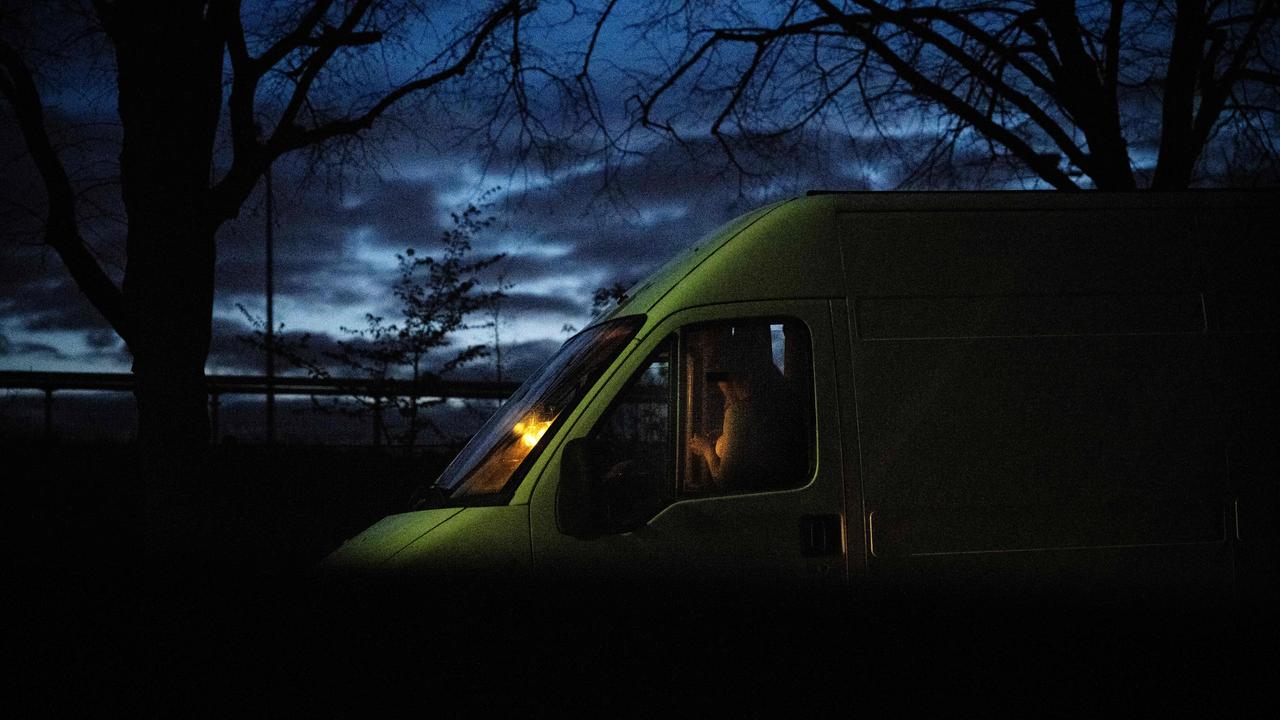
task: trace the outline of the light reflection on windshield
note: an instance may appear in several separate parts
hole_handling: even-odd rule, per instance
[[[630,316],[590,327],[572,338],[491,417],[436,482],[435,488],[455,499],[501,492],[522,463],[538,445],[553,423],[562,413],[574,406],[637,331],[643,322],[643,316]]]

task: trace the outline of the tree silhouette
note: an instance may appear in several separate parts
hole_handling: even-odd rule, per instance
[[[488,322],[468,323],[468,318],[494,304],[502,296],[502,290],[481,291],[479,273],[503,259],[503,254],[470,260],[471,238],[493,222],[474,205],[453,216],[454,227],[444,233],[441,257],[419,256],[412,247],[397,256],[399,275],[391,290],[399,304],[400,316],[393,321],[367,313],[365,328],[341,328],[353,338],[338,342],[338,351],[327,355],[345,369],[375,381],[401,377],[416,385],[448,374],[467,363],[490,354],[487,345],[479,343],[461,347],[435,365],[433,353],[450,347],[456,331],[489,327]],[[354,399],[368,410],[380,412],[382,402],[392,403],[406,423],[402,431],[393,434],[383,428],[387,438],[405,446],[414,446],[424,428],[441,433],[423,412],[443,399],[411,396],[375,398],[359,396]]]
[[[1217,137],[1253,170],[1276,172],[1278,154],[1274,142],[1280,99],[1278,12],[1275,0],[1096,1],[1054,0],[955,0],[927,2],[864,0],[789,0],[779,3],[725,2],[706,5],[684,1],[654,3],[642,25],[649,35],[678,32],[685,40],[666,68],[650,77],[633,101],[635,122],[680,140],[694,132],[707,130],[739,173],[759,173],[746,158],[786,157],[807,141],[803,131],[836,127],[855,137],[877,137],[906,158],[905,185],[944,183],[963,164],[1005,165],[1059,189],[1184,188],[1194,184],[1207,147]],[[612,1],[599,16],[598,27],[611,20]]]
[[[374,391],[353,393],[349,398],[332,398],[329,406],[312,397],[318,408],[358,415],[372,415],[379,420],[375,432],[380,441],[413,448],[424,430],[455,443],[458,439],[443,432],[425,412],[444,398],[395,394],[377,395],[376,388],[388,381],[406,381],[414,388],[429,384],[467,364],[490,354],[489,346],[479,342],[454,348],[457,332],[489,328],[492,321],[472,322],[468,318],[489,313],[513,285],[499,280],[495,290],[484,290],[480,275],[506,256],[497,254],[477,259],[470,257],[473,239],[495,221],[482,208],[473,204],[452,216],[452,226],[442,234],[440,256],[423,256],[413,247],[396,256],[399,271],[390,291],[397,303],[398,317],[391,319],[367,312],[363,328],[340,328],[349,339],[336,341],[336,349],[315,354],[310,347],[311,334],[290,337],[278,331],[275,348],[283,359],[317,379],[330,379],[334,368],[344,377],[362,377]],[[265,321],[239,306],[255,331],[242,339],[260,350],[266,350]],[[397,432],[380,421],[384,410],[395,409],[405,423]]]
[[[597,287],[593,293],[591,312],[593,317],[599,316],[616,303],[622,302],[626,297],[627,291],[635,285],[637,281],[632,279],[614,281],[613,285]]]
[[[489,325],[493,331],[494,380],[500,384],[504,379],[503,375],[504,369],[502,354],[503,350],[501,334],[501,330],[507,319],[503,315],[503,300],[507,298],[506,291],[511,289],[516,285],[506,279],[508,275],[504,272],[500,272],[496,278],[495,289],[489,296],[488,311],[490,318]]]
[[[493,0],[472,15],[458,8],[430,10],[410,1],[350,0],[246,4],[238,0],[95,0],[90,3],[16,3],[0,12],[0,91],[9,104],[47,197],[43,240],[57,252],[80,289],[125,342],[133,358],[145,497],[153,520],[193,502],[188,495],[199,477],[209,432],[204,368],[210,344],[217,229],[236,216],[269,166],[280,156],[307,149],[323,155],[362,135],[397,105],[431,96],[478,67],[508,95],[521,92],[519,23],[535,8],[531,0]],[[27,23],[84,22],[84,34],[105,39],[113,72],[120,124],[119,182],[127,219],[126,262],[122,284],[117,286],[84,242],[79,223],[76,191],[46,126],[46,108],[33,69],[60,59],[27,45]],[[436,42],[412,30],[425,24],[435,31]]]

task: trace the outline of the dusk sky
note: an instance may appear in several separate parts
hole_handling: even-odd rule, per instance
[[[396,271],[395,254],[409,247],[435,254],[450,214],[489,193],[495,225],[475,243],[475,256],[505,252],[507,257],[487,274],[492,283],[500,272],[511,286],[503,306],[500,329],[508,377],[523,376],[566,338],[565,325],[581,327],[588,321],[595,288],[639,279],[697,236],[756,206],[816,187],[891,186],[892,180],[866,177],[874,169],[856,157],[841,157],[849,138],[822,136],[830,145],[787,163],[786,171],[762,179],[737,177],[706,138],[691,139],[698,158],[652,134],[637,134],[631,141],[646,154],[616,161],[611,179],[601,159],[580,159],[549,169],[536,160],[512,162],[509,150],[476,138],[461,138],[437,116],[409,112],[375,127],[368,144],[373,152],[335,173],[329,166],[307,179],[308,159],[300,153],[277,164],[276,319],[291,333],[312,333],[314,347],[323,348],[344,335],[339,327],[362,327],[368,311],[394,318],[390,286]],[[79,292],[54,251],[40,244],[33,218],[21,205],[38,208],[40,184],[7,113],[0,128],[5,233],[0,248],[0,370],[129,371],[130,358],[121,342]],[[85,235],[117,281],[123,270],[123,234],[117,184],[110,181],[117,149],[115,98],[109,66],[72,63],[43,74],[48,123],[70,145],[67,163],[87,194]],[[261,189],[219,234],[213,348],[207,368],[210,373],[261,373],[262,355],[237,339],[251,331],[238,305],[259,316],[264,314],[264,218]],[[642,50],[618,19],[604,29],[595,60],[600,98],[618,115],[632,85],[621,69],[662,54],[657,42]],[[581,39],[590,31],[589,22],[570,26]],[[480,361],[471,371],[491,373],[491,363]],[[492,340],[491,330],[476,339]]]
[[[592,293],[598,287],[638,279],[709,229],[756,205],[823,183],[802,175],[774,188],[740,190],[734,178],[715,175],[717,168],[673,167],[684,160],[673,151],[627,168],[626,197],[613,200],[602,193],[600,170],[588,165],[548,177],[482,171],[468,156],[401,149],[382,167],[354,172],[342,189],[301,181],[295,173],[277,171],[276,318],[287,330],[339,337],[339,326],[362,327],[366,311],[395,317],[390,285],[396,274],[396,254],[412,246],[420,252],[438,252],[440,232],[449,225],[449,215],[497,186],[490,209],[497,223],[475,243],[475,255],[508,254],[488,275],[504,274],[511,287],[503,307],[502,339],[512,366],[538,361],[565,338],[564,325],[582,326],[589,319]],[[9,242],[0,254],[0,329],[6,341],[0,369],[127,371],[129,360],[118,340],[78,291],[51,249]],[[213,349],[209,372],[253,372],[261,367],[261,358],[233,338],[250,330],[237,304],[260,316],[264,311],[264,218],[258,197],[238,220],[220,232]],[[98,244],[107,258],[112,248],[109,225]]]
[[[475,254],[507,253],[507,258],[488,273],[491,288],[500,272],[510,284],[500,327],[508,377],[521,377],[568,336],[564,328],[589,321],[592,292],[598,287],[637,280],[699,235],[758,205],[816,188],[894,189],[904,178],[892,160],[900,148],[926,143],[931,129],[897,116],[877,118],[881,135],[873,135],[850,97],[805,131],[796,151],[757,166],[758,176],[736,173],[707,132],[708,106],[696,94],[672,94],[659,109],[685,136],[683,147],[647,130],[621,134],[630,98],[682,50],[678,33],[660,26],[646,33],[633,25],[643,5],[623,2],[599,35],[591,71],[605,124],[626,143],[626,152],[575,154],[566,149],[599,146],[600,133],[555,115],[556,95],[535,84],[532,102],[547,118],[564,149],[554,164],[541,163],[536,152],[517,162],[512,128],[493,141],[459,132],[459,123],[480,125],[486,78],[483,66],[448,93],[407,107],[374,127],[357,155],[339,166],[332,153],[313,174],[306,151],[287,156],[274,169],[277,201],[276,318],[291,333],[311,333],[320,350],[344,336],[339,327],[363,327],[366,312],[395,317],[390,290],[399,251],[436,252],[449,215],[489,193],[496,224],[475,243]],[[54,252],[39,242],[42,189],[7,109],[0,115],[0,221],[0,369],[127,371],[131,361],[123,345],[79,292]],[[80,207],[84,236],[117,281],[122,276],[124,226],[115,176],[118,133],[112,66],[103,41],[88,34],[37,74],[46,101],[46,119],[64,150],[64,160],[83,195]],[[261,186],[236,219],[219,231],[211,373],[257,373],[263,368],[261,355],[237,339],[251,331],[238,305],[261,317],[264,310],[264,222]],[[548,2],[526,21],[524,31],[537,54],[527,62],[562,68],[576,67],[600,9],[586,4],[582,17],[568,19],[567,5]],[[380,59],[379,73],[420,66],[439,46],[459,14],[484,3],[454,3],[430,11],[435,25],[406,25]],[[969,173],[963,140],[949,186],[991,188],[1045,187],[1029,175]],[[1154,155],[1154,135],[1139,124],[1130,140],[1139,174]],[[744,3],[766,20],[782,5]],[[256,8],[275,6],[247,3],[246,24],[254,22]],[[42,27],[48,35],[73,34],[74,28]],[[1132,93],[1125,101],[1136,107],[1150,99]],[[492,373],[483,360],[471,372]],[[1209,164],[1223,153],[1205,153]]]

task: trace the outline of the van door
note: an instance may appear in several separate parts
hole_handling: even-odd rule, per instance
[[[534,562],[540,572],[617,580],[728,581],[732,583],[842,585],[846,578],[841,461],[830,302],[820,300],[740,303],[691,309],[673,314],[645,336],[636,352],[622,364],[600,396],[577,417],[534,489],[530,502]],[[585,475],[599,492],[582,491],[578,478]],[[585,520],[570,519],[585,512],[595,515]]]

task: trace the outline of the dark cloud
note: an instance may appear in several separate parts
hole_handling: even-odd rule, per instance
[[[109,330],[109,325],[74,283],[56,255],[51,250],[23,247],[15,252],[0,252],[0,320],[11,320],[13,325],[30,332],[70,330]]]
[[[545,339],[509,344],[504,344],[502,348],[502,372],[504,380],[522,380],[533,374],[561,345],[560,341]],[[496,355],[491,355],[458,369],[452,376],[459,379],[480,380],[493,380],[496,376]]]
[[[16,303],[9,308],[25,318],[23,328],[32,331],[87,330],[96,332],[110,329],[109,324],[69,280],[53,288],[41,292],[30,291],[23,296],[29,301]],[[37,306],[33,306],[36,299],[45,300]]]
[[[390,288],[392,274],[349,259],[336,259],[331,262],[320,260],[293,257],[276,260],[274,271],[276,297],[296,297],[310,303],[356,306],[367,304],[370,299],[367,292],[357,287],[354,280],[362,279]],[[228,258],[219,260],[216,274],[217,292],[224,297],[265,295],[265,259]]]
[[[504,314],[555,314],[571,316],[580,314],[590,309],[573,300],[560,296],[555,296],[521,292],[517,291],[508,291],[507,297],[503,299],[501,307]]]
[[[759,158],[774,170],[759,177],[742,178],[734,174],[718,144],[704,141],[660,145],[620,170],[591,165],[556,180],[508,194],[499,216],[503,218],[503,239],[483,249],[508,249],[507,278],[517,283],[544,283],[559,278],[567,289],[595,280],[603,284],[639,279],[698,238],[736,216],[767,203],[815,189],[863,189],[893,185],[905,179],[894,167],[893,160],[920,150],[931,138],[919,136],[853,138],[835,132],[810,133],[808,141],[784,157]],[[963,153],[956,164],[964,178],[932,178],[961,184],[982,174],[1005,181],[999,168]]]
[[[46,343],[23,341],[12,342],[0,337],[0,356],[21,356],[25,355],[44,356],[56,359],[64,359],[68,357],[59,349]]]
[[[310,259],[321,261],[343,256],[356,231],[363,231],[363,240],[395,252],[410,246],[421,247],[435,243],[442,228],[437,197],[439,189],[430,181],[383,177],[374,170],[350,170],[345,182],[339,187],[325,184],[287,157],[279,161],[273,174],[275,191],[275,246],[278,259],[302,261]],[[220,252],[234,256],[244,254],[258,258],[262,256],[265,225],[262,185],[247,201],[240,218],[223,230],[220,239]]]
[[[106,329],[91,331],[85,334],[85,344],[93,350],[100,351],[115,350],[119,348],[122,343],[119,337],[113,330]]]
[[[277,371],[282,375],[307,375],[309,365],[319,366],[335,376],[359,376],[357,372],[333,357],[346,355],[340,342],[350,348],[358,348],[367,343],[364,339],[350,335],[340,336],[322,332],[312,333],[287,330],[276,335]],[[208,368],[210,372],[222,374],[259,374],[265,372],[265,357],[260,338],[254,339],[254,328],[249,322],[219,317],[213,320],[213,333]],[[537,368],[560,345],[559,341],[540,339],[521,343],[504,343],[502,350],[504,375],[509,378],[523,378]],[[495,372],[495,357],[478,359],[457,369],[451,376],[466,379],[493,379]],[[425,358],[424,367],[433,372],[463,348],[456,344],[435,349]],[[292,362],[289,356],[295,356],[305,361],[303,365]],[[399,374],[403,375],[406,369],[401,368]]]
[[[246,320],[235,320],[216,316],[212,323],[211,347],[207,367],[212,372],[227,374],[259,374],[265,372],[265,356],[260,344],[261,340],[255,338],[255,328]],[[277,366],[280,374],[306,374],[305,369],[292,366],[286,357],[289,352],[295,352],[322,360],[325,352],[336,351],[337,345],[332,337],[322,333],[313,334],[287,330],[277,335],[276,342],[281,351]]]

